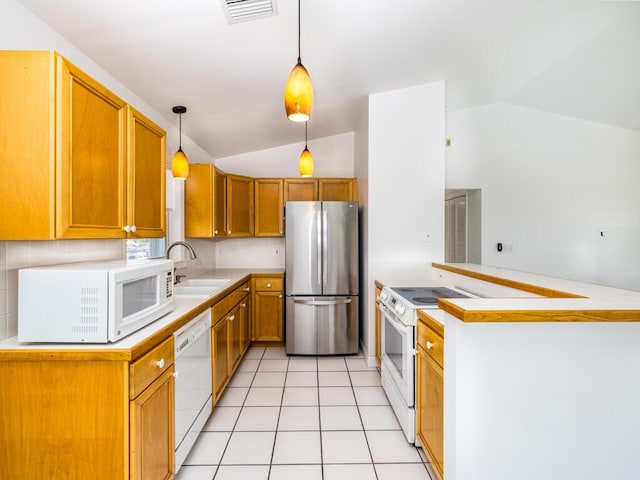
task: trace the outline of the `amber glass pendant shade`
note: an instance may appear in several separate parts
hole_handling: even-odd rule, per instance
[[[174,106],[172,109],[173,112],[179,115],[179,147],[172,160],[172,175],[175,179],[184,180],[188,177],[189,171],[189,164],[186,156],[181,147],[181,117],[184,112],[186,114],[187,108],[183,106]]]
[[[305,147],[303,151],[300,156],[299,163],[299,172],[301,177],[311,177],[313,174],[314,166],[313,162],[313,158],[309,150]]]
[[[184,180],[188,177],[189,171],[189,165],[188,160],[186,156],[180,147],[173,157],[172,162],[172,175],[175,179]]]
[[[310,75],[298,58],[298,62],[291,72],[287,81],[285,88],[284,99],[285,109],[288,119],[295,122],[304,122],[308,121],[311,115],[313,107],[313,88]]]

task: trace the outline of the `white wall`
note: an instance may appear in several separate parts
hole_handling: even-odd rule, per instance
[[[640,290],[640,276],[637,269],[640,264],[640,221],[638,216],[640,167],[640,132],[501,103],[447,113],[447,136],[452,139],[452,145],[447,151],[446,188],[482,188],[482,260],[484,264],[636,290]],[[496,252],[496,242],[513,245],[513,252]]]
[[[368,266],[365,305],[368,325],[374,325],[374,279],[397,278],[430,277],[430,265],[432,261],[444,261],[444,160],[445,130],[445,82],[436,82],[428,84],[372,95],[369,99],[368,124],[368,196],[366,210],[368,224],[366,233],[368,242],[365,260]],[[369,356],[373,356],[374,332],[371,328],[365,341]]]

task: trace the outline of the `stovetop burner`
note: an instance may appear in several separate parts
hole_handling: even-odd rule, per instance
[[[468,298],[468,296],[457,291],[444,287],[392,287],[391,290],[411,304],[419,307],[424,306],[437,305],[437,300],[440,298]]]

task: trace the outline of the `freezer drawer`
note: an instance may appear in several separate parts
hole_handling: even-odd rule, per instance
[[[321,355],[350,354],[358,352],[358,296],[325,296],[293,297],[286,298],[286,354],[311,355]]]

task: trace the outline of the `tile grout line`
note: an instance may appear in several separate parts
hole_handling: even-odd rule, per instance
[[[225,454],[226,453],[232,437],[235,432],[236,427],[243,410],[250,391],[256,376],[257,372],[257,367],[255,372],[253,372],[253,376],[250,384],[248,388],[247,393],[244,398],[237,417],[232,428],[231,433],[226,443],[218,464],[216,467],[213,478],[212,480],[215,479],[219,471],[222,466],[222,462]],[[258,364],[258,368],[262,360],[266,350],[263,350],[262,355],[259,360]]]

